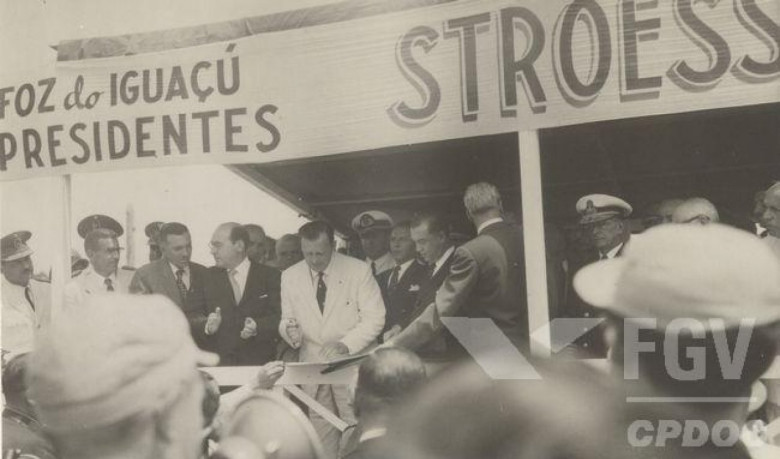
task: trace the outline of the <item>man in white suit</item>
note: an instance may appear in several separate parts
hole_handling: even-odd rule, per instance
[[[358,354],[374,343],[384,326],[385,310],[380,290],[367,264],[336,252],[333,228],[321,220],[304,224],[299,230],[304,260],[283,271],[281,285],[282,307],[282,319],[280,323],[280,334],[293,348],[300,348],[300,360],[312,362],[329,361],[352,354]],[[348,402],[347,386],[313,385],[303,388],[325,407],[331,410],[347,423],[355,423],[354,413]],[[320,416],[312,412],[311,420],[323,443],[328,457],[334,458],[338,456],[341,433]]]

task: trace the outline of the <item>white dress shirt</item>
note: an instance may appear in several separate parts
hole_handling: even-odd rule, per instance
[[[373,274],[376,276],[383,272],[395,268],[395,262],[391,254],[388,252],[376,260],[369,259],[371,258],[366,258],[366,262],[370,267],[373,261],[375,267],[375,271]]]
[[[477,229],[477,233],[478,235],[482,233],[482,232],[486,227],[495,223],[502,222],[503,218],[499,217],[495,217],[486,221],[479,225]]]
[[[173,264],[169,262],[169,265],[172,271],[175,279],[177,271],[182,270],[184,271],[182,277],[182,281],[188,290],[190,286],[190,269],[188,263],[184,268],[180,268]]]
[[[433,271],[431,276],[435,276],[438,271],[455,250],[455,246],[450,246],[435,263]]]
[[[399,267],[397,278],[396,280],[397,282],[401,280],[405,272],[411,265],[416,260],[413,258],[396,267]],[[387,285],[389,288],[391,277],[392,279],[392,272],[391,274],[388,278]]]
[[[235,270],[235,274],[232,275],[236,281],[240,289],[242,295],[244,294],[248,276],[248,272],[250,268],[250,261],[247,256],[241,263],[231,270],[228,270],[228,276],[231,277],[231,271]]]

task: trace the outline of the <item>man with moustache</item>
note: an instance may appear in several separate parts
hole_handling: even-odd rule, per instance
[[[378,276],[383,272],[391,270],[395,265],[393,258],[389,251],[390,247],[389,238],[393,222],[390,216],[384,212],[376,210],[370,210],[358,214],[352,221],[351,225],[353,229],[359,236],[362,248],[366,258],[366,263],[369,265],[374,276]]]
[[[134,270],[124,267],[119,270],[119,262],[121,251],[117,238],[123,234],[123,228],[117,221],[110,217],[103,215],[93,215],[83,219],[78,226],[78,234],[84,238],[84,246],[86,255],[90,262],[90,266],[75,277],[65,286],[64,301],[67,310],[84,302],[87,296],[105,293],[128,293],[130,283],[134,274]]]

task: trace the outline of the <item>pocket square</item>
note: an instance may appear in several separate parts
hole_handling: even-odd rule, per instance
[[[416,292],[420,290],[420,285],[413,284],[415,285],[410,285],[409,290],[407,291],[412,292]]]
[[[267,294],[263,294],[259,296],[259,300],[260,299],[268,298],[269,295]]]

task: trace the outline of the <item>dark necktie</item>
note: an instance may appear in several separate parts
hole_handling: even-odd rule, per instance
[[[35,306],[34,302],[32,298],[31,290],[29,286],[26,286],[24,292],[25,297],[33,310],[34,312],[35,310]]]
[[[376,276],[377,272],[376,271],[376,265],[374,261],[372,261],[371,264],[371,270],[373,275]]]
[[[187,294],[187,288],[183,280],[184,273],[186,272],[182,269],[177,269],[176,274],[176,282],[182,301],[186,300]]]
[[[397,287],[400,269],[400,266],[396,266],[393,270],[389,280],[389,290],[393,290]]]
[[[325,303],[327,291],[326,285],[323,279],[324,272],[318,272],[318,280],[316,294],[316,298],[321,312],[324,312]]]
[[[114,288],[112,280],[109,278],[105,278],[104,283],[108,292],[114,292]]]

